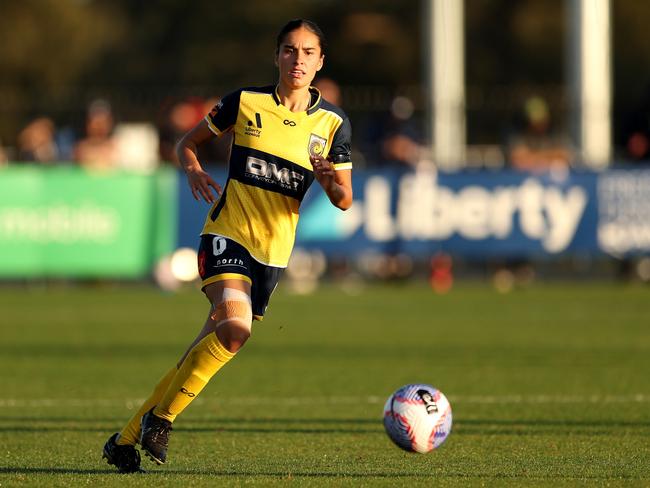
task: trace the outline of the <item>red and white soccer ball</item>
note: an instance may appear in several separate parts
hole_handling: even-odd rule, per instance
[[[407,451],[422,453],[429,452],[438,447],[443,443],[451,432],[452,420],[452,413],[450,403],[442,392],[427,384],[409,384],[400,388],[389,397],[384,407],[384,427],[390,439],[398,446]]]

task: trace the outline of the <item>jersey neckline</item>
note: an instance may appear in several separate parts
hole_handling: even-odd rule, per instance
[[[279,95],[279,85],[276,85],[272,93],[273,98],[277,105],[279,106],[288,113],[295,117],[301,117],[305,115],[310,115],[316,112],[321,106],[322,98],[320,91],[316,87],[310,86],[309,91],[311,96],[310,105],[306,111],[294,112],[290,110],[285,106],[281,103]]]

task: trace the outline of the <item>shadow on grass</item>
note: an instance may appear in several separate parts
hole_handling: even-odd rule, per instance
[[[382,431],[383,427],[380,419],[354,418],[338,419],[334,418],[216,418],[214,419],[190,419],[178,422],[174,429],[179,432],[211,432],[308,434],[333,433],[374,433]],[[43,417],[0,417],[0,432],[107,432],[120,429],[127,419],[82,419]]]
[[[300,418],[292,417],[288,418],[280,417],[267,418],[263,417],[220,417],[216,415],[212,418],[184,418],[182,422],[186,424],[293,424],[375,424],[378,420],[381,421],[381,417],[375,418]],[[63,417],[45,416],[6,416],[0,415],[0,422],[42,422],[55,423],[62,422],[91,424],[106,423],[121,423],[127,421],[129,416],[94,418],[78,418],[67,416]]]
[[[373,434],[383,432],[382,418],[261,418],[217,417],[213,419],[183,419],[175,425],[176,432],[202,433],[227,432],[234,433],[275,434]],[[650,427],[650,421],[601,420],[541,419],[518,420],[514,419],[461,419],[455,421],[453,431],[455,435],[542,435],[546,434],[563,435],[585,434],[590,435],[611,435],[623,430],[627,434],[647,435]],[[0,417],[0,432],[18,433],[73,432],[109,433],[120,429],[125,418],[89,418],[81,419],[29,416],[21,417]]]
[[[300,471],[296,472],[289,470],[283,472],[275,470],[250,470],[242,469],[241,471],[233,470],[172,470],[163,469],[152,471],[148,470],[144,473],[134,473],[128,474],[120,473],[112,469],[88,469],[48,467],[4,467],[0,469],[0,474],[72,474],[87,475],[91,474],[108,475],[115,475],[121,477],[137,477],[151,475],[187,475],[233,477],[238,476],[257,476],[282,478],[293,477],[359,478],[372,477],[379,477],[383,478],[394,477],[421,478],[431,477],[431,473],[401,472],[377,472],[373,473],[365,472],[310,472]]]
[[[542,434],[569,435],[583,434],[588,435],[611,435],[624,430],[626,435],[634,434],[639,435],[648,435],[647,429],[650,428],[650,421],[629,421],[621,420],[613,421],[605,419],[598,421],[587,421],[568,419],[533,419],[529,420],[503,419],[459,419],[454,425],[454,434],[459,435],[465,434],[470,435],[538,435]]]
[[[82,418],[66,417],[40,416],[36,415],[32,416],[4,416],[0,415],[0,423],[5,422],[9,423],[12,422],[24,422],[61,423],[93,424],[95,425],[102,424],[119,424],[125,422],[128,418],[127,416],[123,416],[107,418]]]
[[[77,474],[81,475],[96,474],[110,474],[110,471],[99,469],[88,469],[43,467],[42,468],[32,467],[0,467],[0,474]],[[114,474],[120,474],[113,470]]]
[[[367,479],[374,478],[387,479],[391,478],[430,479],[489,479],[552,480],[635,480],[648,479],[644,477],[623,473],[602,476],[585,474],[574,476],[552,473],[542,476],[533,474],[529,475],[518,473],[487,473],[475,472],[470,474],[462,472],[446,471],[442,469],[435,472],[375,471],[351,472],[295,471],[289,469],[285,471],[256,469],[228,470],[183,470],[163,469],[141,473],[123,474],[111,469],[87,469],[51,467],[0,467],[0,474],[86,475],[112,475],[120,478],[143,477],[160,475],[199,476],[224,477],[268,477],[282,479],[309,478],[358,478]]]

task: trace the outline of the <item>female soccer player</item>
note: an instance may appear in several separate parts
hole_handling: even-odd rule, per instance
[[[342,110],[324,100],[311,84],[316,74],[323,67],[325,42],[320,28],[311,21],[298,19],[287,22],[277,37],[275,60],[279,76],[277,85],[258,88],[244,88],[225,96],[200,123],[186,134],[177,145],[177,154],[194,197],[212,204],[201,235],[198,263],[204,293],[212,304],[205,324],[180,361],[159,382],[151,395],[120,433],[113,434],[104,447],[104,457],[122,472],[140,471],[140,456],[135,444],[139,441],[145,453],[157,464],[165,463],[172,422],[202,390],[213,375],[239,351],[250,336],[253,319],[262,320],[270,297],[288,261],[293,245],[301,200],[315,178],[336,207],[345,210],[352,205],[350,142],[351,130],[349,120]],[[202,167],[197,157],[197,146],[227,132],[233,133],[228,179],[223,190]]]

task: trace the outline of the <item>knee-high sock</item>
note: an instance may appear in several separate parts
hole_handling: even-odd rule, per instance
[[[189,353],[160,401],[154,410],[155,415],[173,422],[178,414],[182,412],[202,390],[214,374],[232,358],[236,355],[228,351],[220,342],[214,332],[201,340]]]
[[[140,408],[129,421],[122,430],[116,443],[119,445],[134,445],[139,441],[140,433],[140,424],[142,416],[153,407],[158,404],[178,371],[178,368],[175,366],[163,376],[155,387],[149,398],[147,398]]]

